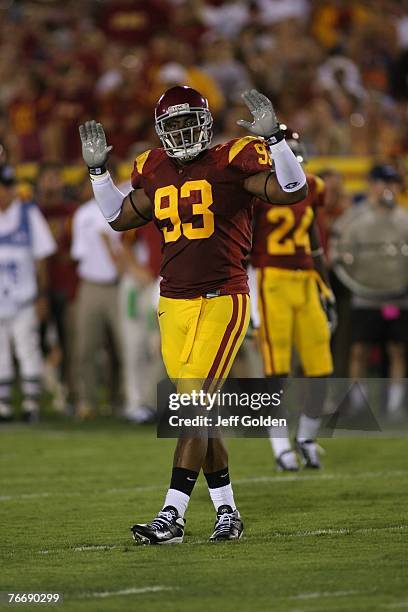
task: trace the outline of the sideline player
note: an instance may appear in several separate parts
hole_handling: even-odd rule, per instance
[[[292,348],[296,347],[305,377],[326,377],[332,374],[333,367],[330,346],[330,324],[335,322],[334,297],[330,286],[316,220],[317,208],[323,204],[324,181],[313,175],[307,174],[308,193],[307,197],[293,206],[272,206],[261,200],[257,200],[254,210],[254,230],[251,263],[256,270],[257,282],[258,310],[260,317],[260,340],[265,376],[271,378],[271,382],[279,383],[280,379],[288,376],[291,368]],[[321,421],[322,410],[326,392],[325,379],[309,381],[296,435],[295,446],[305,467],[320,468],[320,463],[315,440]],[[271,433],[270,440],[278,468],[282,470],[298,471],[297,455],[291,448],[287,427]],[[297,133],[284,128],[286,141],[300,162],[304,161],[304,152]]]
[[[126,197],[116,188],[106,168],[109,150],[102,126],[93,121],[80,126],[83,156],[89,170],[95,197],[105,217],[115,230],[121,231],[144,225],[152,219],[163,235],[159,316],[163,358],[169,378],[182,384],[189,379],[209,382],[226,378],[247,329],[249,317],[248,285],[244,261],[250,251],[252,228],[252,204],[254,195],[287,206],[304,198],[307,193],[306,177],[300,165],[285,141],[270,100],[253,89],[242,96],[253,116],[252,124],[242,120],[238,123],[255,134],[211,148],[212,118],[207,101],[199,92],[187,87],[176,86],[166,91],[158,101],[155,111],[155,127],[163,147],[147,151],[136,159],[132,176],[133,191]],[[170,484],[162,509],[150,524],[135,524],[132,529],[135,540],[147,544],[182,542],[184,534],[184,515],[199,472],[203,469],[217,516],[211,540],[233,540],[242,536],[243,524],[235,504],[229,476],[227,452],[220,438],[196,437],[178,439]],[[270,155],[275,162],[275,173],[271,173]]]
[[[13,352],[18,362],[23,397],[22,406],[22,418],[29,422],[36,421],[39,416],[39,401],[43,363],[41,352],[39,330],[40,318],[45,318],[47,307],[46,298],[48,279],[46,258],[56,252],[56,245],[48,225],[36,204],[25,204],[16,195],[14,171],[10,166],[3,163],[0,167],[0,419],[12,419],[11,394],[14,377]]]

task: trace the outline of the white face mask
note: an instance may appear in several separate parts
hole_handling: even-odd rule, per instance
[[[211,128],[213,120],[209,111],[204,109],[193,109],[187,114],[194,116],[195,120],[193,125],[172,130],[167,130],[165,126],[166,121],[171,118],[168,115],[158,119],[156,123],[156,131],[160,139],[167,154],[171,157],[185,161],[191,160],[210,145],[212,136]],[[187,113],[182,113],[174,116],[185,116]]]
[[[173,150],[173,157],[179,159],[187,161],[192,159],[198,155],[205,148],[200,142],[191,146],[186,146],[183,150],[181,149]]]

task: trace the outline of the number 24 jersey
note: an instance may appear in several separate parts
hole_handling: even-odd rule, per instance
[[[320,207],[324,205],[324,183],[319,177],[307,174],[308,194],[306,198],[291,206],[271,205],[256,198],[254,209],[254,223],[253,244],[251,256],[251,262],[254,267],[259,268],[270,267],[293,270],[300,269],[312,269],[314,265],[310,246],[309,229]]]
[[[152,203],[154,223],[162,233],[161,296],[188,299],[208,295],[225,295],[241,293],[248,293],[247,277],[245,263],[251,248],[252,228],[252,206],[254,198],[244,187],[244,182],[247,177],[269,169],[271,164],[269,154],[262,140],[248,136],[213,147],[189,163],[181,164],[167,156],[163,149],[155,149],[147,151],[136,158],[132,175],[132,185],[135,189],[142,188]]]

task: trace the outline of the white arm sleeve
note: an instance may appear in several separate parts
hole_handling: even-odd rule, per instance
[[[298,161],[285,140],[282,140],[276,144],[269,145],[269,149],[274,162],[277,179],[283,191],[292,192],[301,188],[306,182],[306,177],[301,165]]]
[[[102,176],[91,176],[91,181],[94,194],[97,203],[103,215],[108,222],[112,222],[119,216],[125,195],[114,184],[109,172],[105,172]]]

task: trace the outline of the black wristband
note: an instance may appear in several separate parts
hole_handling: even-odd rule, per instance
[[[89,174],[93,176],[100,176],[107,172],[107,170],[106,166],[102,166],[98,167],[88,167]]]
[[[283,132],[280,128],[273,134],[267,138],[266,139],[266,143],[270,146],[272,146],[276,144],[284,139],[284,134]]]

